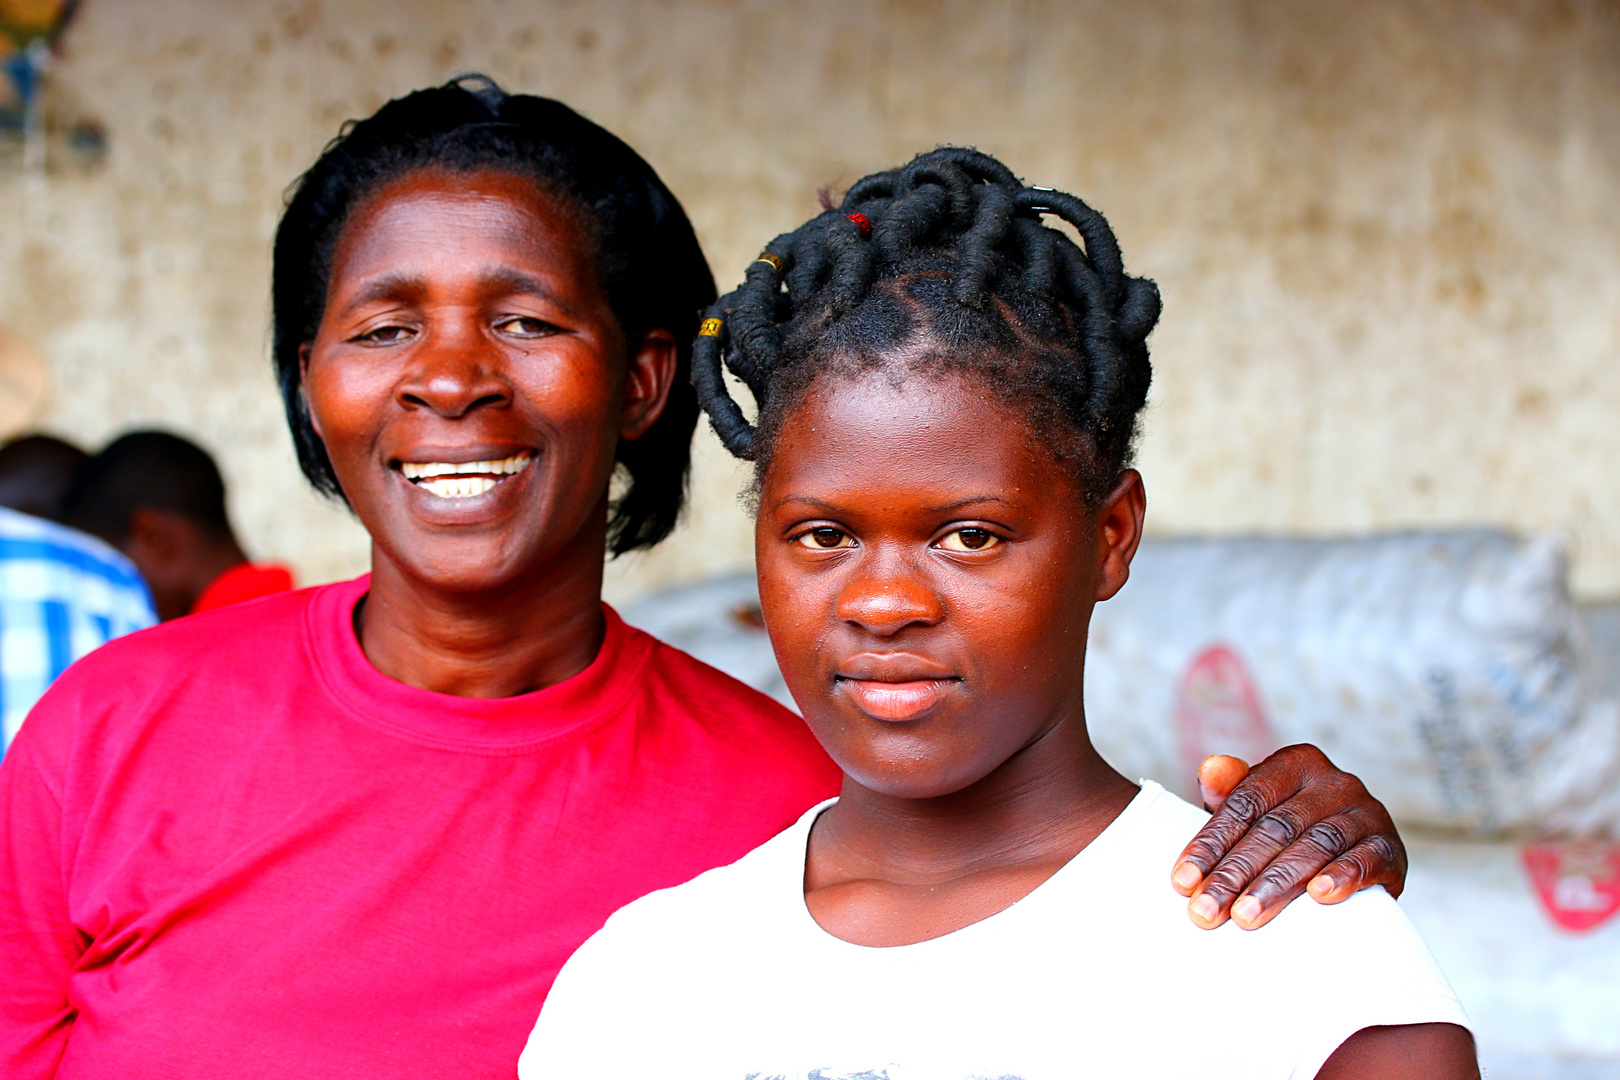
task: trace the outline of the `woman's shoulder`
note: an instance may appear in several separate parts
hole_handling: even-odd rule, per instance
[[[306,621],[311,602],[324,591],[354,584],[348,582],[278,595],[167,622],[116,638],[98,647],[68,667],[33,707],[19,737],[47,759],[65,758],[73,747],[103,753],[136,740],[148,725],[171,714],[197,714],[197,724],[218,726],[221,716],[235,717],[240,702],[264,693],[267,682],[307,668]]]
[[[177,669],[195,672],[198,656],[205,655],[219,662],[238,652],[257,657],[265,664],[279,651],[300,646],[304,622],[312,602],[322,594],[354,585],[350,581],[281,593],[175,619],[116,638],[83,657],[62,677],[101,679],[111,675],[143,682],[162,678],[165,672]]]
[[[637,672],[636,683],[641,694],[660,717],[678,716],[708,734],[716,751],[738,761],[749,760],[759,764],[758,775],[777,777],[788,770],[800,772],[818,799],[836,791],[841,775],[798,715],[771,697],[686,652],[639,629],[628,627],[629,636],[647,648],[647,659]]]

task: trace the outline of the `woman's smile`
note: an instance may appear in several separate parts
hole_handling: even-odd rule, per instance
[[[532,448],[505,453],[475,446],[462,451],[414,450],[410,459],[390,461],[389,467],[403,487],[410,512],[428,523],[444,525],[470,525],[499,519],[519,509],[530,495],[539,456]]]

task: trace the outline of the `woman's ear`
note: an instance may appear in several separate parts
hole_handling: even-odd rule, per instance
[[[634,441],[646,433],[658,419],[666,405],[677,367],[677,350],[674,337],[666,330],[656,327],[646,333],[639,347],[630,357],[620,436],[624,441]]]
[[[309,366],[314,342],[304,342],[298,348],[299,374],[299,383],[298,392],[306,415],[317,437],[324,441],[324,436],[320,429],[319,422],[310,406],[307,391]]]
[[[1124,586],[1129,576],[1129,567],[1141,540],[1145,510],[1145,490],[1141,476],[1135,469],[1128,469],[1099,508],[1096,515],[1097,541],[1102,556],[1096,600],[1100,602],[1111,598]]]

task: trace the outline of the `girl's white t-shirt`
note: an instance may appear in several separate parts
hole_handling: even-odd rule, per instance
[[[1168,879],[1173,860],[1208,815],[1146,781],[1138,795],[1102,834],[1026,898],[996,915],[944,936],[901,948],[851,945],[821,930],[806,910],[802,891],[808,835],[824,804],[743,859],[623,907],[563,967],[519,1063],[521,1080],[643,1080],[700,1077],[710,1080],[1045,1080],[1086,1077],[1310,1078],[1345,1039],[1365,1026],[1467,1021],[1456,997],[1413,927],[1381,887],[1332,906],[1295,902],[1260,931],[1196,928]]]

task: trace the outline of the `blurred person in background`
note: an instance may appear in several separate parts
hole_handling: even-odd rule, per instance
[[[159,431],[136,431],[116,439],[84,464],[64,503],[64,521],[115,546],[134,563],[150,588],[159,618],[167,620],[293,589],[293,576],[284,566],[250,563],[228,520],[223,480],[215,461],[205,450],[181,436]]]
[[[113,638],[153,624],[157,619],[146,588],[131,562],[97,539],[35,516],[0,505],[0,754],[4,753],[33,704],[71,663]]]
[[[15,438],[0,446],[0,506],[59,522],[63,502],[80,469],[88,459],[88,454],[77,446],[50,435],[32,434]]]

